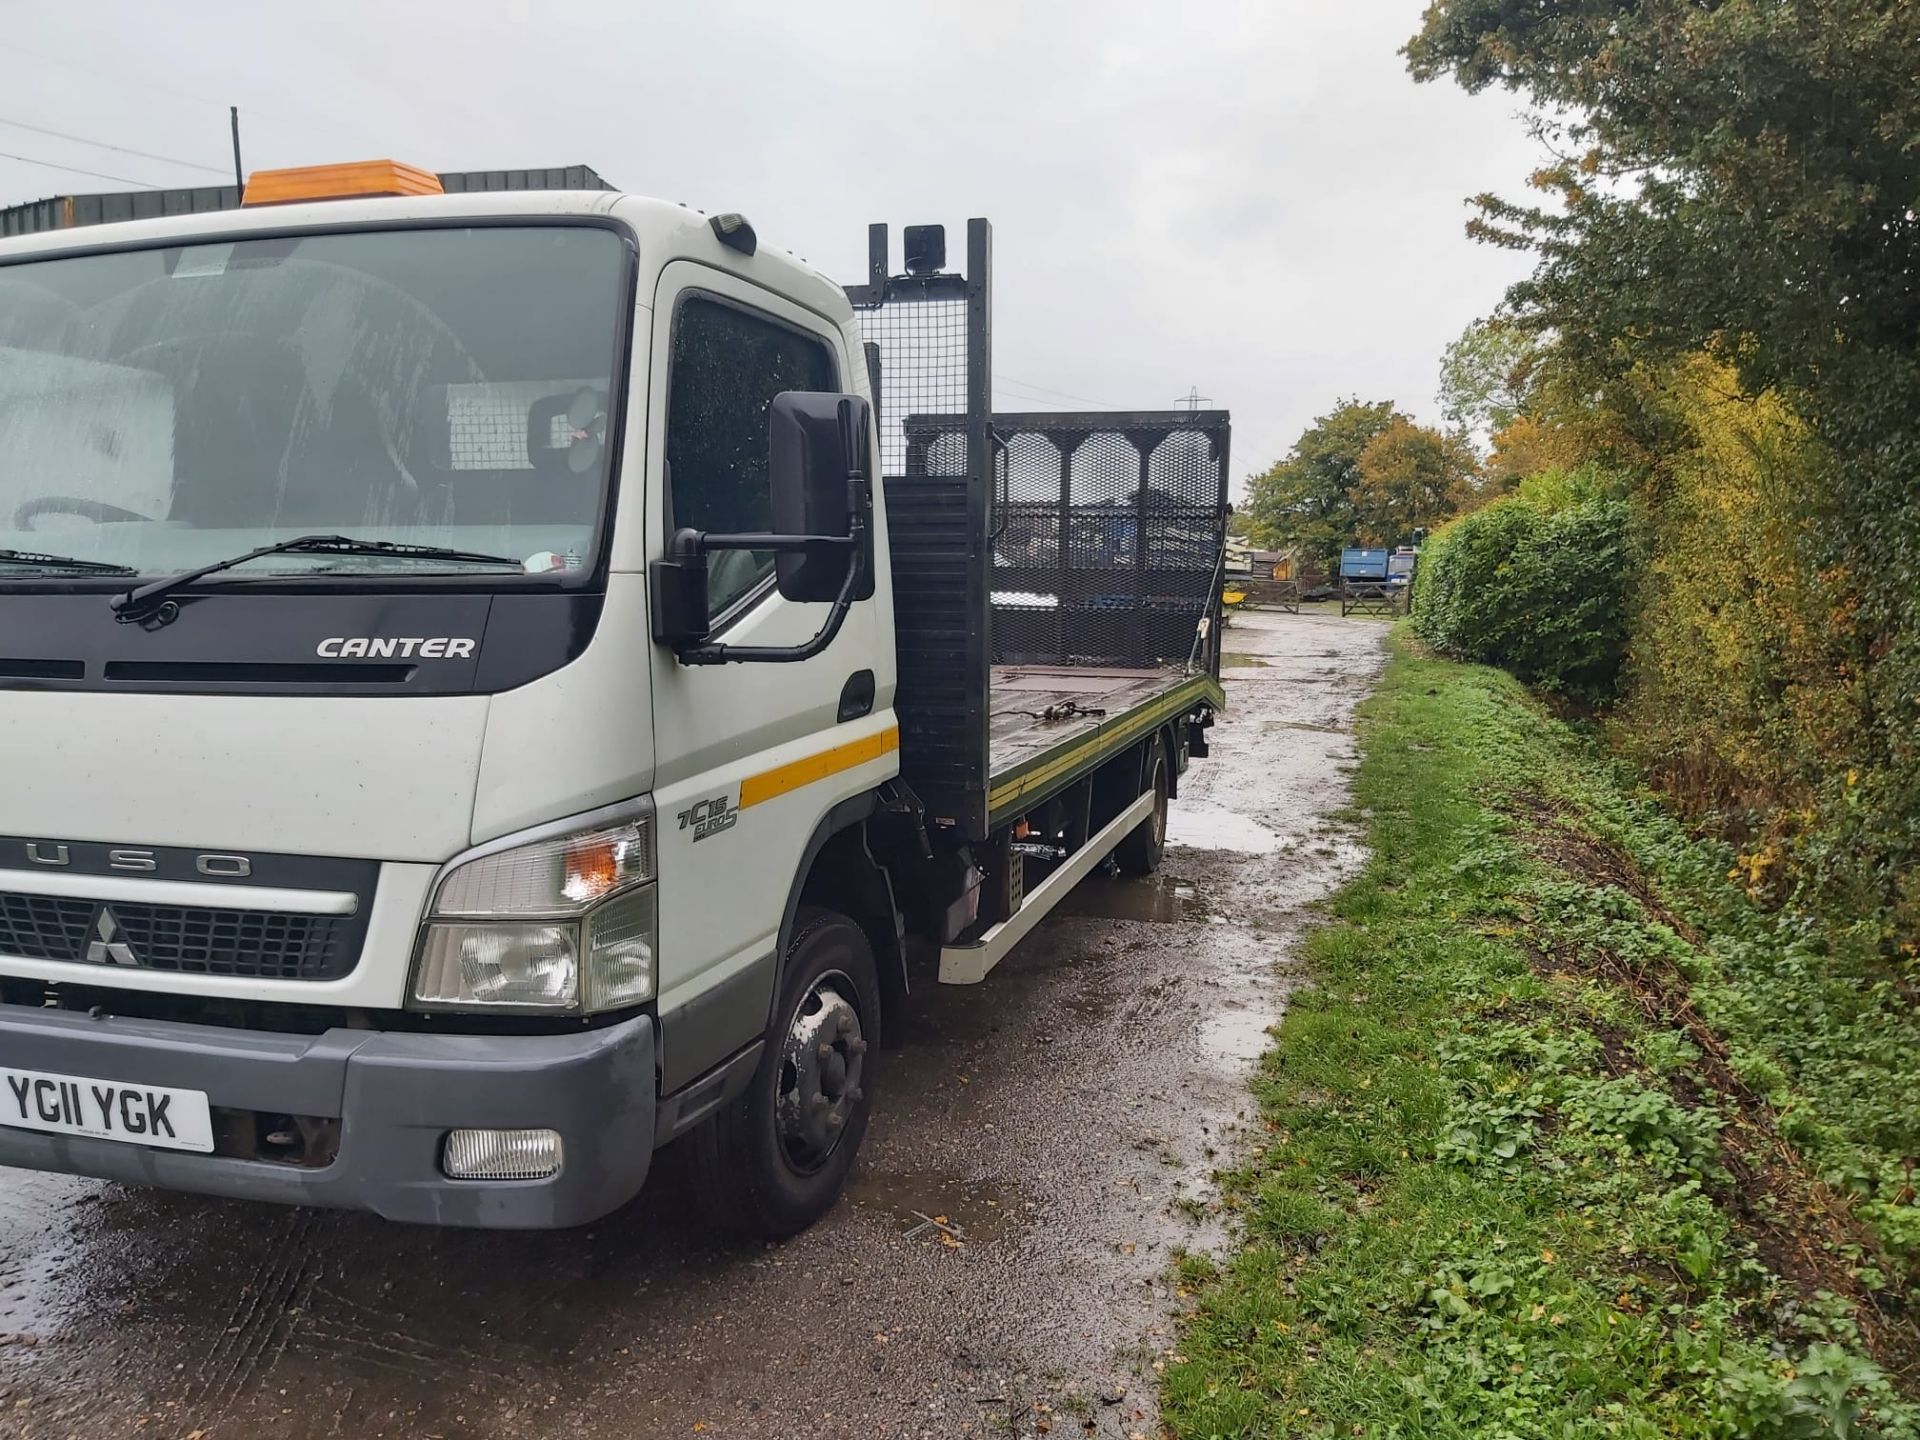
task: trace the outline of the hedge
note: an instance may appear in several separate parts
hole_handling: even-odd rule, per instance
[[[1618,686],[1628,644],[1630,591],[1635,565],[1630,509],[1623,500],[1593,496],[1552,511],[1525,495],[1502,499],[1449,524],[1428,540],[1420,559],[1413,613],[1414,631],[1440,652],[1463,659],[1499,665],[1541,689],[1592,699],[1609,697]]]

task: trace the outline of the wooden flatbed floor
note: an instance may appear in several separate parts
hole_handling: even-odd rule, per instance
[[[995,665],[992,669],[990,696],[990,809],[995,823],[1073,779],[1111,750],[1130,744],[1159,724],[1202,704],[1221,705],[1221,692],[1210,676],[1167,669],[1133,669]]]

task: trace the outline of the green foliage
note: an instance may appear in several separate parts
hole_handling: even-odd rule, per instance
[[[1852,373],[1864,351],[1899,360],[1892,384],[1912,384],[1920,239],[1907,208],[1920,189],[1920,94],[1912,83],[1920,20],[1913,7],[1876,0],[1796,0],[1702,4],[1694,0],[1580,0],[1552,5],[1511,0],[1447,0],[1431,6],[1406,52],[1416,78],[1452,75],[1470,91],[1497,84],[1526,94],[1545,111],[1576,117],[1541,122],[1573,160],[1538,174],[1533,182],[1560,202],[1550,210],[1481,199],[1484,234],[1540,248],[1542,267],[1513,296],[1518,319],[1555,326],[1561,342],[1599,369],[1611,369],[1631,350],[1673,356],[1722,345],[1755,394],[1784,382],[1830,396],[1866,377]]]
[[[1510,320],[1495,318],[1476,321],[1445,348],[1440,367],[1439,396],[1443,413],[1451,424],[1464,431],[1502,432],[1526,410],[1529,381],[1540,354],[1538,338]]]
[[[1356,799],[1368,817],[1372,864],[1332,903],[1332,919],[1306,946],[1311,985],[1296,993],[1256,1082],[1265,1137],[1257,1154],[1224,1181],[1245,1242],[1222,1266],[1182,1276],[1198,1292],[1165,1381],[1165,1422],[1176,1437],[1631,1437],[1635,1440],[1920,1436],[1920,1413],[1864,1350],[1853,1305],[1825,1291],[1804,1292],[1773,1273],[1731,1212],[1736,1189],[1722,1168],[1723,1113],[1698,1099],[1693,1045],[1600,978],[1602,954],[1641,975],[1674,966],[1741,1064],[1773,1066],[1782,1111],[1834,1117],[1799,1143],[1821,1171],[1840,1161],[1875,1105],[1898,1105],[1907,1087],[1894,1054],[1920,1041],[1920,1020],[1903,1006],[1859,1007],[1845,983],[1780,964],[1787,938],[1726,881],[1720,847],[1687,839],[1653,804],[1621,788],[1621,772],[1497,672],[1414,656],[1401,646],[1366,713]],[[1708,938],[1700,951],[1606,877],[1547,868],[1524,843],[1541,826],[1509,819],[1499,803],[1516,791],[1642,866],[1668,903]],[[1872,1050],[1880,1059],[1847,1075],[1817,1067]],[[1858,1254],[1857,1272],[1901,1273],[1898,1259]],[[1574,965],[1545,972],[1528,960],[1546,950]],[[1903,1143],[1920,1149],[1920,1120],[1908,1106]]]
[[[1658,1174],[1673,1180],[1687,1175],[1704,1180],[1714,1167],[1720,1118],[1709,1109],[1684,1109],[1665,1089],[1653,1088],[1631,1079],[1617,1078],[1603,1081],[1588,1080],[1567,1095],[1563,1109],[1569,1123],[1619,1146],[1623,1152],[1643,1157]]]
[[[1552,337],[1549,389],[1615,420],[1611,458],[1638,471],[1655,550],[1647,629],[1635,641],[1638,701],[1627,738],[1693,812],[1750,841],[1772,895],[1874,929],[1883,958],[1920,955],[1920,484],[1920,229],[1912,210],[1920,188],[1920,6],[1875,0],[1568,0],[1439,0],[1406,51],[1417,78],[1453,77],[1471,91],[1497,84],[1529,96],[1560,160],[1530,177],[1542,204],[1481,197],[1474,231],[1494,243],[1537,250],[1537,270],[1507,297],[1516,324]]]
[[[1450,655],[1504,666],[1531,684],[1584,696],[1603,696],[1613,691],[1625,656],[1634,561],[1628,508],[1618,500],[1595,497],[1553,511],[1518,496],[1493,503],[1454,522],[1429,539],[1421,555],[1413,622],[1422,638]],[[1575,494],[1573,479],[1562,476],[1562,494]]]
[[[1370,442],[1393,422],[1395,415],[1391,402],[1365,403],[1355,398],[1346,400],[1308,427],[1285,459],[1250,481],[1247,510],[1249,536],[1264,546],[1296,550],[1308,565],[1326,571],[1336,568],[1339,549],[1351,542],[1357,520],[1352,494],[1360,479],[1360,456]]]
[[[1520,480],[1514,492],[1517,498],[1544,512],[1555,512],[1599,501],[1626,499],[1626,488],[1620,476],[1592,463],[1569,467],[1553,467],[1531,472]]]

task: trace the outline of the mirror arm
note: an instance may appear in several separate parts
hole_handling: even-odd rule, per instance
[[[736,551],[770,551],[777,552],[803,550],[815,547],[832,548],[846,548],[856,544],[856,537],[851,534],[844,536],[814,535],[786,535],[756,532],[732,533],[684,531],[675,536],[676,543],[681,543],[681,536],[691,535],[699,549],[707,551],[723,550]]]
[[[849,483],[854,502],[850,508],[848,536],[787,536],[767,534],[712,534],[683,530],[673,537],[672,548],[677,552],[717,549],[744,550],[795,550],[816,546],[849,547],[852,553],[846,576],[821,631],[804,644],[790,647],[699,644],[677,650],[678,661],[689,666],[736,663],[795,663],[810,659],[825,651],[837,636],[848,615],[867,568],[869,557],[867,542],[869,493],[864,475],[854,475]]]

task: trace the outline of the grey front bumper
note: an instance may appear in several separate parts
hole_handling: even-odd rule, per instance
[[[212,1106],[341,1120],[338,1155],[323,1168],[148,1148],[116,1141],[60,1136],[0,1126],[0,1163],[196,1192],[277,1202],[370,1210],[392,1220],[497,1228],[560,1228],[594,1221],[635,1196],[647,1175],[654,1146],[656,1091],[654,1023],[645,1017],[578,1034],[531,1036],[477,1036],[334,1029],[313,1037],[0,1005],[0,1059],[10,1066],[78,1077],[204,1090]],[[537,1128],[557,1129],[564,1139],[564,1163],[556,1176],[535,1181],[454,1181],[440,1170],[444,1138],[451,1128]]]

